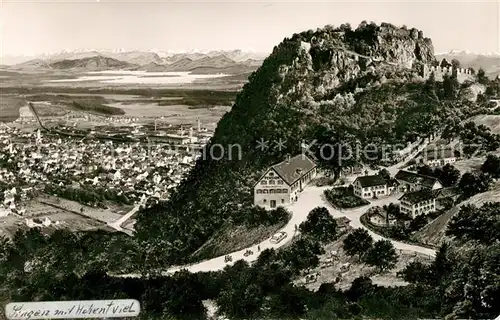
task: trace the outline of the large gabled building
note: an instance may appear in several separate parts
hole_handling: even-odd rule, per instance
[[[357,178],[353,183],[354,194],[359,197],[366,199],[373,198],[381,196],[385,196],[388,195],[388,184],[386,180],[382,176],[378,175],[372,175],[370,176],[362,176]]]
[[[408,214],[412,219],[419,215],[428,213],[436,211],[436,192],[430,189],[422,189],[420,190],[406,193],[399,199],[401,212]]]
[[[297,200],[300,193],[303,189],[317,174],[317,166],[311,159],[301,154],[294,157],[290,157],[283,161],[268,168],[254,186],[254,205],[272,209],[277,207],[286,205]]]

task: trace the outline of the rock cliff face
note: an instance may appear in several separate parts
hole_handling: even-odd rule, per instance
[[[415,29],[398,28],[390,24],[383,23],[380,27],[374,24],[362,23],[355,31],[344,25],[337,29],[327,28],[314,32],[310,31],[294,35],[290,41],[297,41],[301,43],[297,53],[297,57],[291,66],[283,66],[281,70],[282,77],[287,78],[285,70],[291,72],[301,72],[301,82],[307,78],[311,86],[302,83],[301,87],[309,87],[316,100],[324,98],[319,96],[323,95],[328,96],[329,91],[335,90],[341,85],[360,77],[396,72],[397,70],[410,69],[417,64],[431,64],[435,61],[433,48],[431,40],[423,37],[423,32]]]

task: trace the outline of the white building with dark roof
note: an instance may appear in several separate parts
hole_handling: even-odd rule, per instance
[[[399,182],[399,190],[402,192],[410,192],[417,191],[423,189],[437,190],[443,188],[442,184],[437,178],[419,174],[414,172],[401,170],[395,175],[395,179]]]
[[[373,198],[381,196],[385,196],[389,194],[388,189],[388,184],[386,180],[382,176],[378,175],[373,175],[369,176],[363,176],[359,177],[353,182],[354,194],[359,197],[365,199]]]
[[[401,212],[406,213],[413,219],[418,215],[425,214],[436,211],[436,192],[432,190],[428,189],[420,189],[422,190],[406,193],[399,199]]]
[[[297,200],[300,193],[309,182],[316,177],[317,171],[316,164],[305,155],[301,154],[285,160],[268,168],[254,186],[254,205],[271,209],[289,204]]]

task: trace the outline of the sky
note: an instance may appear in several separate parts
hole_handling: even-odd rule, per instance
[[[500,52],[500,1],[448,1],[444,2],[428,1],[352,1],[295,2],[287,1],[261,2],[166,1],[127,1],[109,0],[77,1],[60,0],[42,1],[0,0],[0,55],[29,55],[66,50],[85,49],[126,49],[145,50],[154,49],[166,51],[211,50],[243,49],[258,52],[269,52],[286,37],[291,37],[293,33],[316,28],[329,24],[336,26],[348,21],[354,28],[363,20],[404,25],[423,30],[424,36],[432,38],[436,53],[454,50],[466,50],[476,52]]]

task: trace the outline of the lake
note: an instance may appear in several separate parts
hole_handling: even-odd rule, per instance
[[[226,74],[205,74],[207,75],[192,74],[189,72],[157,72],[135,71],[121,71],[109,70],[107,71],[103,71],[89,72],[84,75],[74,78],[52,80],[46,81],[51,83],[84,82],[89,82],[87,81],[109,84],[188,84],[196,82],[206,79],[221,78],[230,76]]]

